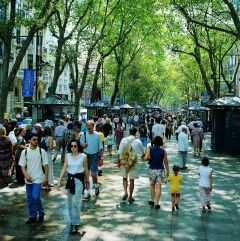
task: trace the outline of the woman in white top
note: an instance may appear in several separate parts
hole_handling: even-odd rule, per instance
[[[82,202],[82,197],[83,187],[85,186],[86,189],[89,189],[89,174],[88,169],[87,156],[82,152],[82,148],[78,140],[70,140],[68,148],[68,152],[65,157],[64,167],[62,168],[57,187],[59,190],[61,183],[62,179],[66,170],[68,173],[68,177],[66,185],[68,200],[68,209],[69,215],[71,222],[71,229],[70,233],[75,235],[78,231],[78,227],[80,224],[80,214]]]
[[[46,126],[43,133],[44,135],[44,137],[42,137],[41,141],[45,141],[47,147],[48,147],[46,151],[47,152],[48,160],[48,185],[42,187],[42,189],[49,190],[51,189],[49,188],[54,186],[54,181],[53,166],[52,157],[53,143],[52,131],[51,127],[47,126],[47,128]]]
[[[202,164],[199,169],[200,180],[199,182],[200,200],[202,207],[202,212],[205,213],[206,211],[205,207],[206,205],[208,209],[210,213],[211,212],[211,208],[210,204],[211,200],[212,182],[212,168],[208,167],[209,163],[209,159],[206,157],[205,156],[202,160]]]

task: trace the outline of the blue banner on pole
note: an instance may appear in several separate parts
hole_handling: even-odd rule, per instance
[[[33,96],[34,82],[34,72],[36,72],[32,69],[24,69],[24,76],[22,86],[22,96],[25,97],[31,97]]]

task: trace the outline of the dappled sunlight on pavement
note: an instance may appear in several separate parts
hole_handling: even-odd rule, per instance
[[[240,201],[239,197],[240,185],[240,161],[239,156],[232,156],[224,154],[214,153],[209,149],[209,135],[207,135],[205,148],[201,155],[209,155],[213,173],[212,213],[202,214],[199,202],[198,183],[199,179],[198,170],[202,157],[194,157],[191,144],[189,141],[188,168],[182,172],[184,179],[181,190],[180,210],[171,212],[171,201],[169,189],[165,184],[162,188],[162,193],[160,202],[161,210],[156,210],[148,205],[149,195],[149,183],[147,174],[148,164],[141,160],[139,164],[140,170],[140,179],[136,180],[134,194],[135,202],[130,204],[126,201],[121,200],[123,194],[122,179],[119,175],[119,171],[115,164],[116,154],[111,157],[106,156],[103,171],[103,176],[99,177],[100,184],[100,196],[96,198],[93,191],[91,201],[83,201],[81,223],[78,235],[69,235],[69,220],[66,199],[66,191],[63,184],[59,192],[54,186],[50,192],[43,191],[42,198],[46,214],[44,225],[36,225],[28,226],[24,224],[27,219],[25,187],[13,188],[6,187],[0,190],[0,240],[106,240],[117,240],[121,241],[130,240],[161,240],[165,241],[174,240],[238,240],[239,231]],[[178,163],[177,154],[177,142],[173,139],[167,142],[166,147],[171,171],[174,162]],[[62,165],[59,159],[54,165],[55,178],[59,175]]]

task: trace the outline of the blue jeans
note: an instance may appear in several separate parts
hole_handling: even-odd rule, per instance
[[[187,155],[187,151],[178,151],[179,159],[179,164],[180,168],[182,168],[186,167]]]
[[[67,193],[68,199],[68,209],[69,215],[71,222],[72,225],[80,225],[80,215],[82,203],[82,197],[83,185],[81,181],[75,178],[75,193],[74,195],[70,193],[69,189]]]
[[[41,193],[41,183],[34,183],[30,184],[26,184],[27,203],[27,204],[29,212],[29,216],[32,218],[36,218],[38,213],[39,217],[40,216],[44,215],[44,209],[43,209],[40,195]]]
[[[147,147],[147,137],[140,137],[140,141],[141,141],[144,147]]]

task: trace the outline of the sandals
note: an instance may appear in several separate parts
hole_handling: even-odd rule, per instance
[[[128,200],[129,203],[131,203],[135,201],[136,200],[132,197],[129,197]]]
[[[73,234],[77,234],[78,232],[78,227],[75,225],[71,225],[71,229],[70,233]]]

